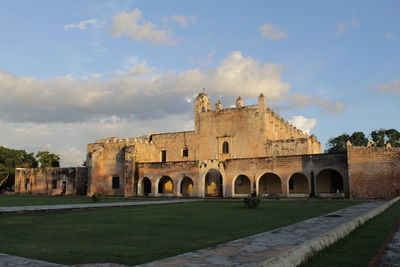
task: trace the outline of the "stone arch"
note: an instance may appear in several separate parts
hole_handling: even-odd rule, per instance
[[[233,190],[234,194],[251,194],[251,182],[249,178],[245,175],[241,174],[242,175],[237,176],[233,183]]]
[[[180,194],[184,196],[192,196],[194,191],[194,185],[193,181],[190,177],[186,176],[185,176],[180,183]]]
[[[295,173],[291,175],[288,181],[288,189],[289,194],[309,194],[310,192],[310,184],[308,178],[302,173]]]
[[[270,195],[281,194],[282,192],[281,185],[281,181],[280,177],[276,174],[272,173],[265,173],[259,178],[258,183],[259,194],[262,195],[266,195],[266,194]]]
[[[320,193],[324,194],[331,193],[344,193],[344,183],[342,175],[336,170],[332,169],[328,168],[330,169],[325,169],[320,171],[316,177],[316,193]]]
[[[172,180],[171,177],[167,176],[162,176],[159,181],[158,184],[158,194],[173,194],[174,189],[174,185]]]
[[[210,169],[207,173],[205,177],[204,184],[204,190],[205,196],[220,197],[224,196],[223,195],[223,178],[221,174],[218,170],[214,169]]]

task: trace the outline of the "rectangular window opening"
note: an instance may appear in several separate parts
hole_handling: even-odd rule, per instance
[[[112,189],[119,189],[120,185],[119,176],[113,176],[112,179]]]
[[[183,149],[182,153],[183,157],[188,157],[188,155],[189,153],[187,148]]]
[[[167,154],[166,155],[166,150],[161,150],[161,162],[166,162]]]
[[[52,181],[52,189],[57,189],[57,181],[58,180],[54,179]]]

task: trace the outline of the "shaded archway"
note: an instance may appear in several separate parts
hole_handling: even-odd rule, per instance
[[[151,194],[151,187],[152,187],[150,179],[146,177],[144,177],[141,182],[141,194],[145,196],[147,196]]]
[[[320,171],[316,178],[316,192],[319,193],[344,193],[343,179],[341,175],[338,171],[331,169],[325,169],[321,171]]]
[[[289,194],[308,194],[310,191],[309,181],[305,175],[301,173],[296,173],[292,175],[289,180]]]
[[[221,174],[218,170],[214,169],[212,169],[206,174],[205,179],[205,184],[204,188],[205,196],[219,197],[223,196],[223,179]]]
[[[266,173],[260,177],[259,182],[259,194],[281,194],[281,180],[279,176],[273,173]]]
[[[249,178],[245,175],[240,175],[235,179],[234,186],[234,193],[237,194],[251,194],[251,183]]]
[[[173,187],[174,187],[172,179],[168,176],[164,176],[159,180],[158,187],[158,193],[161,194],[173,194]]]
[[[191,196],[193,193],[193,185],[194,187],[193,181],[190,177],[186,176],[182,179],[180,187],[180,193],[184,196]]]

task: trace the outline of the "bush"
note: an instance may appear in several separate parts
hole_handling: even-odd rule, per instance
[[[102,197],[100,193],[96,192],[92,194],[92,198],[91,196],[93,202],[95,203],[100,201],[101,197]]]
[[[261,200],[261,198],[257,196],[248,196],[250,197],[246,197],[242,200],[244,201],[244,206],[247,208],[256,208],[259,204]]]

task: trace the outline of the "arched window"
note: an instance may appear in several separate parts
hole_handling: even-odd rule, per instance
[[[228,142],[225,141],[222,146],[222,151],[224,154],[228,154],[229,152],[229,146]]]

